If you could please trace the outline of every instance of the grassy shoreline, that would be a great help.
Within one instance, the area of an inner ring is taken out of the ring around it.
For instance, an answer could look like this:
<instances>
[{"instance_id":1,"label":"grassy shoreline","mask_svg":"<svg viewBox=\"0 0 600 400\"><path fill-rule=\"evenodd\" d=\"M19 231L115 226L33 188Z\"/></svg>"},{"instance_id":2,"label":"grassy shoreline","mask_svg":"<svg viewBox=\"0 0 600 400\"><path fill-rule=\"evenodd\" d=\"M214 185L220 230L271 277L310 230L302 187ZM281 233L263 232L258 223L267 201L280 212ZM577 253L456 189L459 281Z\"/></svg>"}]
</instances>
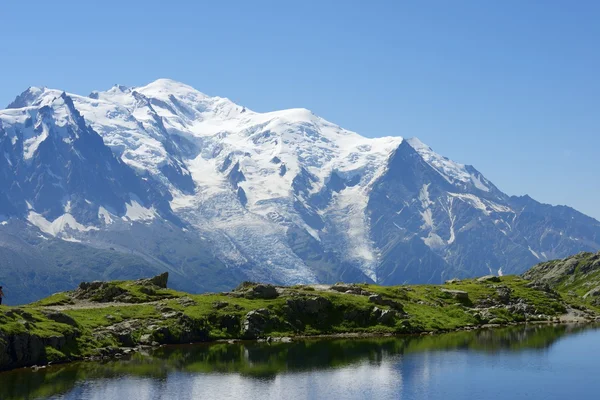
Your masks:
<instances>
[{"instance_id":1,"label":"grassy shoreline","mask_svg":"<svg viewBox=\"0 0 600 400\"><path fill-rule=\"evenodd\" d=\"M85 359L103 359L130 353L151 346L200 342L243 340L287 341L297 339L324 337L368 337L439 333L530 323L592 322L598 318L598 308L581 297L558 291L546 283L516 276L494 277L449 281L441 285L405 285L388 287L364 284L300 285L289 287L247 283L230 292L194 295L167 289L167 275L162 275L149 280L83 283L74 291L56 294L35 303L18 307L0 306L0 370Z\"/></svg>"}]
</instances>

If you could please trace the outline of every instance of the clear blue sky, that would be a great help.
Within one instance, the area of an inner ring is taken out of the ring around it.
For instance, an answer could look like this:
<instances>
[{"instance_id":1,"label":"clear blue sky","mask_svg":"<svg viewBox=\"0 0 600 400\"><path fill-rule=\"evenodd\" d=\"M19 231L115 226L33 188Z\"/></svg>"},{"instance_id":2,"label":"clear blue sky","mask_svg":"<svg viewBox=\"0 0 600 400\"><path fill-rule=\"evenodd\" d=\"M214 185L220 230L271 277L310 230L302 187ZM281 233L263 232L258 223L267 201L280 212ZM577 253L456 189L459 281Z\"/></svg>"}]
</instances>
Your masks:
<instances>
[{"instance_id":1,"label":"clear blue sky","mask_svg":"<svg viewBox=\"0 0 600 400\"><path fill-rule=\"evenodd\" d=\"M7 1L0 8L0 104L4 106L30 85L46 86L83 94L108 88L114 84L141 85L163 76L182 81L210 95L224 96L259 112L292 107L306 107L329 120L367 136L416 136L440 153L457 161L474 165L508 194L528 194L543 202L569 205L600 219L600 1L507 0L441 1L206 1L40 1Z\"/></svg>"}]
</instances>

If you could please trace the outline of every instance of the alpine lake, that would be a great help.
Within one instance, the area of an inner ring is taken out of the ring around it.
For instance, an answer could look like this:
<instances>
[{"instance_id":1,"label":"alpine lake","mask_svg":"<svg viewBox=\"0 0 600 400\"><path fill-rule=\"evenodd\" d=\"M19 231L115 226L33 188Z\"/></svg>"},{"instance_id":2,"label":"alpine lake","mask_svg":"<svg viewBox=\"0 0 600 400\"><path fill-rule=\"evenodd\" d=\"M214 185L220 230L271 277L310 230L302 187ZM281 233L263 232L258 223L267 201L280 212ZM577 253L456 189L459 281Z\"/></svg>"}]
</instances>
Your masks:
<instances>
[{"instance_id":1,"label":"alpine lake","mask_svg":"<svg viewBox=\"0 0 600 400\"><path fill-rule=\"evenodd\" d=\"M88 399L92 400L235 399L551 399L597 399L600 392L600 380L597 376L597 362L600 358L600 328L596 325L544 325L540 324L474 330L433 335L367 338L347 338L298 340L290 343L243 342L166 346L101 362L78 362L38 368L29 368L0 373L0 399Z\"/></svg>"}]
</instances>

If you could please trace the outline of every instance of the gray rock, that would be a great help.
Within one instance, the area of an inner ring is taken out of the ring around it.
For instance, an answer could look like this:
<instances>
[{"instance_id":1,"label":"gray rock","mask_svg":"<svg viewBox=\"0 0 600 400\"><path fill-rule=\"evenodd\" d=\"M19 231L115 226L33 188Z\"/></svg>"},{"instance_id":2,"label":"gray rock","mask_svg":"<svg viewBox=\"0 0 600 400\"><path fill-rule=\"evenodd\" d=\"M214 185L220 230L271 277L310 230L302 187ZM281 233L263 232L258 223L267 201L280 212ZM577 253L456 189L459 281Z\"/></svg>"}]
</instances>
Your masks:
<instances>
[{"instance_id":1,"label":"gray rock","mask_svg":"<svg viewBox=\"0 0 600 400\"><path fill-rule=\"evenodd\" d=\"M152 343L152 335L150 334L144 334L140 336L139 342L140 344L149 345Z\"/></svg>"},{"instance_id":2,"label":"gray rock","mask_svg":"<svg viewBox=\"0 0 600 400\"><path fill-rule=\"evenodd\" d=\"M194 300L187 296L182 296L184 297L181 297L176 300L181 306L186 307L193 306L197 304Z\"/></svg>"},{"instance_id":3,"label":"gray rock","mask_svg":"<svg viewBox=\"0 0 600 400\"><path fill-rule=\"evenodd\" d=\"M259 284L247 290L244 297L255 299L274 299L278 297L278 293L276 288L272 285L268 284Z\"/></svg>"},{"instance_id":4,"label":"gray rock","mask_svg":"<svg viewBox=\"0 0 600 400\"><path fill-rule=\"evenodd\" d=\"M230 304L229 303L224 301L216 301L218 302L213 302L212 307L218 310L226 307Z\"/></svg>"},{"instance_id":5,"label":"gray rock","mask_svg":"<svg viewBox=\"0 0 600 400\"><path fill-rule=\"evenodd\" d=\"M161 274L149 279L149 282L156 286L160 288L166 289L167 287L168 280L169 274L168 272L165 272Z\"/></svg>"},{"instance_id":6,"label":"gray rock","mask_svg":"<svg viewBox=\"0 0 600 400\"><path fill-rule=\"evenodd\" d=\"M226 314L220 316L217 323L220 329L224 329L232 333L239 331L240 327L240 317L236 315L232 314Z\"/></svg>"},{"instance_id":7,"label":"gray rock","mask_svg":"<svg viewBox=\"0 0 600 400\"><path fill-rule=\"evenodd\" d=\"M256 338L264 333L270 324L270 320L271 314L269 310L265 309L259 309L248 312L244 318L242 324L241 335L245 338Z\"/></svg>"},{"instance_id":8,"label":"gray rock","mask_svg":"<svg viewBox=\"0 0 600 400\"><path fill-rule=\"evenodd\" d=\"M392 310L384 309L379 309L378 307L374 307L372 312L374 317L376 318L378 323L384 324L387 325L393 323L397 316L397 312L396 312Z\"/></svg>"},{"instance_id":9,"label":"gray rock","mask_svg":"<svg viewBox=\"0 0 600 400\"><path fill-rule=\"evenodd\" d=\"M465 300L469 300L469 297L467 292L466 291L445 289L443 288L442 287L441 291L450 295L454 298L458 300L464 301Z\"/></svg>"},{"instance_id":10,"label":"gray rock","mask_svg":"<svg viewBox=\"0 0 600 400\"><path fill-rule=\"evenodd\" d=\"M496 289L496 293L499 300L502 304L509 304L510 302L512 291L511 289L505 286L501 286Z\"/></svg>"},{"instance_id":11,"label":"gray rock","mask_svg":"<svg viewBox=\"0 0 600 400\"><path fill-rule=\"evenodd\" d=\"M402 312L404 311L403 308L402 304L394 300L390 299L383 298L382 296L377 294L374 294L369 296L369 302L379 305L388 306Z\"/></svg>"},{"instance_id":12,"label":"gray rock","mask_svg":"<svg viewBox=\"0 0 600 400\"><path fill-rule=\"evenodd\" d=\"M501 280L498 276L492 275L487 275L477 279L477 282L500 282Z\"/></svg>"},{"instance_id":13,"label":"gray rock","mask_svg":"<svg viewBox=\"0 0 600 400\"><path fill-rule=\"evenodd\" d=\"M314 296L310 297L299 297L288 299L286 303L294 313L301 314L317 314L325 312L331 305L331 301L323 297L319 296Z\"/></svg>"},{"instance_id":14,"label":"gray rock","mask_svg":"<svg viewBox=\"0 0 600 400\"><path fill-rule=\"evenodd\" d=\"M77 322L71 317L61 312L45 312L44 314L47 318L56 322L66 324L74 327L78 326Z\"/></svg>"},{"instance_id":15,"label":"gray rock","mask_svg":"<svg viewBox=\"0 0 600 400\"><path fill-rule=\"evenodd\" d=\"M340 283L336 283L336 284L331 286L331 290L338 291L336 292L346 293L355 288L351 285L348 285Z\"/></svg>"}]
</instances>

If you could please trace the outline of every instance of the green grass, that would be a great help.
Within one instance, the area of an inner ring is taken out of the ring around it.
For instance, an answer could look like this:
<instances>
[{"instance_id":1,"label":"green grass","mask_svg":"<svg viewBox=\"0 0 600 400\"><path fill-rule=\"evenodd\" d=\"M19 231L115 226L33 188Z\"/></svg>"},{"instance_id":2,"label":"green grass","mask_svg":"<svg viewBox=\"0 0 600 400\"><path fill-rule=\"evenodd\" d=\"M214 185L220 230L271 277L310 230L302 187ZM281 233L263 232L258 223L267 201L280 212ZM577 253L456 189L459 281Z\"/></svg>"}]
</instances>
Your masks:
<instances>
[{"instance_id":1,"label":"green grass","mask_svg":"<svg viewBox=\"0 0 600 400\"><path fill-rule=\"evenodd\" d=\"M244 318L251 310L268 309L269 317L261 336L307 336L345 333L394 334L447 331L482 325L489 322L505 324L525 321L525 316L517 312L509 312L505 306L489 307L500 304L499 292L509 290L511 304L519 300L544 318L553 318L565 312L565 302L578 308L586 304L580 297L567 295L562 291L558 294L528 287L530 281L516 276L500 277L500 282L482 282L472 279L441 285L418 285L382 286L365 284L357 285L364 291L379 295L385 300L400 304L403 311L384 323L378 321L373 309L391 310L389 305L377 305L370 301L368 296L316 290L311 287L299 285L283 289L284 293L273 299L249 299L238 293L227 293L194 295L167 289L144 286L132 281L116 281L103 286L101 290L113 287L119 288L119 297L129 301L124 306L98 302L93 308L78 309L74 306L61 312L75 321L74 326L48 319L48 307L77 305L78 300L69 292L59 293L24 307L0 307L0 331L9 335L28 333L46 339L61 336L70 338L67 344L59 349L46 349L47 358L55 361L96 354L98 349L123 346L125 339L106 328L125 321L136 321L128 340L136 343L144 334L150 334L152 340L167 343L241 338ZM298 311L296 302L321 296L324 307L318 314ZM461 298L444 290L464 291L469 298ZM268 369L253 372L266 375L270 373ZM94 300L96 294L92 293L87 302ZM529 315L530 321L538 317ZM191 299L193 304L184 306Z\"/></svg>"},{"instance_id":2,"label":"green grass","mask_svg":"<svg viewBox=\"0 0 600 400\"><path fill-rule=\"evenodd\" d=\"M64 292L60 292L43 299L36 302L32 303L32 306L54 306L63 305L74 304L73 300L68 294Z\"/></svg>"}]
</instances>

